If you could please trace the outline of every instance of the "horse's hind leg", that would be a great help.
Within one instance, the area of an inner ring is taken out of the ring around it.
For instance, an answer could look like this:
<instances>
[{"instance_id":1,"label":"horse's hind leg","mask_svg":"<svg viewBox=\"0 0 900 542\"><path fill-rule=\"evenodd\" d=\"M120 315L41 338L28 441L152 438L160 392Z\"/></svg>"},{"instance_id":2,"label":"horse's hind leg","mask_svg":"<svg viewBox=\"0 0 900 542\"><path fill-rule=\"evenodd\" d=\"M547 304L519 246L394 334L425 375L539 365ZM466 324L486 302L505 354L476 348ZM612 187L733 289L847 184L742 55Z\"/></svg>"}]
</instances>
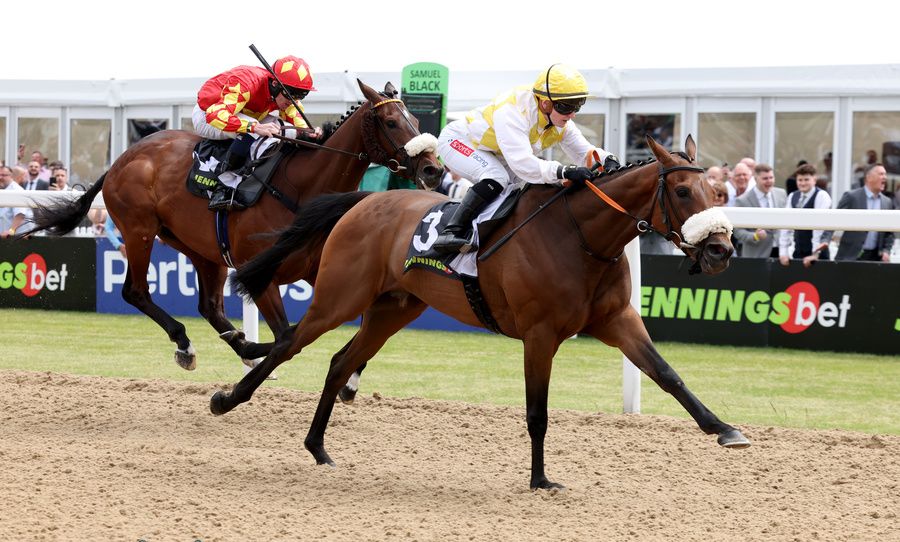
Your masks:
<instances>
[{"instance_id":1,"label":"horse's hind leg","mask_svg":"<svg viewBox=\"0 0 900 542\"><path fill-rule=\"evenodd\" d=\"M621 316L606 324L589 327L585 331L609 345L618 347L637 367L651 378L660 388L674 396L693 418L706 434L718 434L718 443L723 446L733 448L742 448L750 445L750 441L737 429L721 421L689 390L676 372L662 357L656 350L639 315L633 308L628 307Z\"/></svg>"},{"instance_id":2,"label":"horse's hind leg","mask_svg":"<svg viewBox=\"0 0 900 542\"><path fill-rule=\"evenodd\" d=\"M343 404L352 404L354 401L359 388L359 383L361 374L368 364L364 362L360 367L353 372L339 392L338 397Z\"/></svg>"},{"instance_id":3,"label":"horse's hind leg","mask_svg":"<svg viewBox=\"0 0 900 542\"><path fill-rule=\"evenodd\" d=\"M166 332L168 336L176 345L175 361L178 365L187 370L194 370L196 366L196 356L194 348L186 334L185 327L154 303L150 295L147 275L155 234L149 233L142 235L141 232L128 231L122 230L128 257L128 271L122 290L122 296L125 301L134 306L153 320Z\"/></svg>"},{"instance_id":4,"label":"horse's hind leg","mask_svg":"<svg viewBox=\"0 0 900 542\"><path fill-rule=\"evenodd\" d=\"M317 409L304 444L314 457L318 464L328 464L334 467L334 463L324 448L324 434L338 394L351 374L375 355L382 347L388 339L421 314L427 308L425 304L416 299L410 298L401 303L387 294L365 313L360 329L352 341L333 357Z\"/></svg>"}]
</instances>

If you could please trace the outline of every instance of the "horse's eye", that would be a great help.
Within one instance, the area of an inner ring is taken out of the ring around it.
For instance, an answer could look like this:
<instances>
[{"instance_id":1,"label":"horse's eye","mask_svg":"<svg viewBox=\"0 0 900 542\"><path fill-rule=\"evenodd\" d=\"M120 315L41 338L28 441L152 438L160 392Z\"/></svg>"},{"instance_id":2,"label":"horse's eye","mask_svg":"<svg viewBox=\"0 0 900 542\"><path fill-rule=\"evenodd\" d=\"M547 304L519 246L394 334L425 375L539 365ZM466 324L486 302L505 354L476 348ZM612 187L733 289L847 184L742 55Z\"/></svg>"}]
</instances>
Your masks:
<instances>
[{"instance_id":1,"label":"horse's eye","mask_svg":"<svg viewBox=\"0 0 900 542\"><path fill-rule=\"evenodd\" d=\"M690 195L690 190L688 187L680 186L675 189L676 196L683 198L688 198Z\"/></svg>"},{"instance_id":2,"label":"horse's eye","mask_svg":"<svg viewBox=\"0 0 900 542\"><path fill-rule=\"evenodd\" d=\"M391 129L397 128L397 122L393 120L389 120L386 122L386 126Z\"/></svg>"}]
</instances>

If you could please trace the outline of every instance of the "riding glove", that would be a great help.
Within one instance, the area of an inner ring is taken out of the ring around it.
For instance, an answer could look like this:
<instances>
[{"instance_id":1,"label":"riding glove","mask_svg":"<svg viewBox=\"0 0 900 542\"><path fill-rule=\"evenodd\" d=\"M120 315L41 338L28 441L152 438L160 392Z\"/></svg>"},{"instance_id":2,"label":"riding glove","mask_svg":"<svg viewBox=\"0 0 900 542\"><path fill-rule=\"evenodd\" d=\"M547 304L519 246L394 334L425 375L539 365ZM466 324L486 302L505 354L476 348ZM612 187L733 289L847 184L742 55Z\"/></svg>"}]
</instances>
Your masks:
<instances>
[{"instance_id":1,"label":"riding glove","mask_svg":"<svg viewBox=\"0 0 900 542\"><path fill-rule=\"evenodd\" d=\"M563 168L563 177L573 182L571 184L581 185L593 178L594 174L592 170L586 167L571 165Z\"/></svg>"},{"instance_id":2,"label":"riding glove","mask_svg":"<svg viewBox=\"0 0 900 542\"><path fill-rule=\"evenodd\" d=\"M609 172L613 171L621 167L619 162L616 156L610 154L605 160L603 164L604 171Z\"/></svg>"}]
</instances>

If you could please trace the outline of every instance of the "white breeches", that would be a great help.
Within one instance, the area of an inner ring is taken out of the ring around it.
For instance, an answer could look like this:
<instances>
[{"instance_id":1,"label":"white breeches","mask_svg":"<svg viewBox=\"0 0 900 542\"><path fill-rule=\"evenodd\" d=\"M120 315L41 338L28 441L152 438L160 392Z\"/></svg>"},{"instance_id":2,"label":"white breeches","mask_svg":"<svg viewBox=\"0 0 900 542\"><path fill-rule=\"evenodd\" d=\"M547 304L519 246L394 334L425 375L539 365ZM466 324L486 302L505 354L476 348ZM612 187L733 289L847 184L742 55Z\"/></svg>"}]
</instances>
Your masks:
<instances>
[{"instance_id":1,"label":"white breeches","mask_svg":"<svg viewBox=\"0 0 900 542\"><path fill-rule=\"evenodd\" d=\"M502 158L488 151L476 150L469 141L465 118L449 123L442 131L438 140L438 153L443 162L448 165L451 170L475 183L484 179L492 179L506 188L512 178L517 180Z\"/></svg>"}]
</instances>

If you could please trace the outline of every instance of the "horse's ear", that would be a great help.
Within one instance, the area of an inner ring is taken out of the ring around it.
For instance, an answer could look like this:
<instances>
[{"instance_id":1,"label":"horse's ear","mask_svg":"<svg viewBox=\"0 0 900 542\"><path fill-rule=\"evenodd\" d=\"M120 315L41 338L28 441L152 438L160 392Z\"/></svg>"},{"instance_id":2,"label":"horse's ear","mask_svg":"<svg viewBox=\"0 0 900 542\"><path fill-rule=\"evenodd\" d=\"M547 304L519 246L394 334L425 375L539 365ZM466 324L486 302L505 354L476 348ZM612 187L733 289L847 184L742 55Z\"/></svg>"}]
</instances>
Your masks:
<instances>
[{"instance_id":1,"label":"horse's ear","mask_svg":"<svg viewBox=\"0 0 900 542\"><path fill-rule=\"evenodd\" d=\"M654 139L647 133L645 136L647 143L657 160L664 165L669 165L674 163L674 161L669 153L669 151L664 148Z\"/></svg>"},{"instance_id":2,"label":"horse's ear","mask_svg":"<svg viewBox=\"0 0 900 542\"><path fill-rule=\"evenodd\" d=\"M387 82L384 89L384 94L392 98L395 98L399 93L395 87L393 86L391 82Z\"/></svg>"},{"instance_id":3,"label":"horse's ear","mask_svg":"<svg viewBox=\"0 0 900 542\"><path fill-rule=\"evenodd\" d=\"M689 157L691 162L696 160L697 151L696 144L693 139L691 134L688 134L685 143L685 152Z\"/></svg>"},{"instance_id":4,"label":"horse's ear","mask_svg":"<svg viewBox=\"0 0 900 542\"><path fill-rule=\"evenodd\" d=\"M365 98L370 102L374 104L380 101L380 97L376 91L367 85L362 82L361 80L357 79L358 84Z\"/></svg>"}]
</instances>

